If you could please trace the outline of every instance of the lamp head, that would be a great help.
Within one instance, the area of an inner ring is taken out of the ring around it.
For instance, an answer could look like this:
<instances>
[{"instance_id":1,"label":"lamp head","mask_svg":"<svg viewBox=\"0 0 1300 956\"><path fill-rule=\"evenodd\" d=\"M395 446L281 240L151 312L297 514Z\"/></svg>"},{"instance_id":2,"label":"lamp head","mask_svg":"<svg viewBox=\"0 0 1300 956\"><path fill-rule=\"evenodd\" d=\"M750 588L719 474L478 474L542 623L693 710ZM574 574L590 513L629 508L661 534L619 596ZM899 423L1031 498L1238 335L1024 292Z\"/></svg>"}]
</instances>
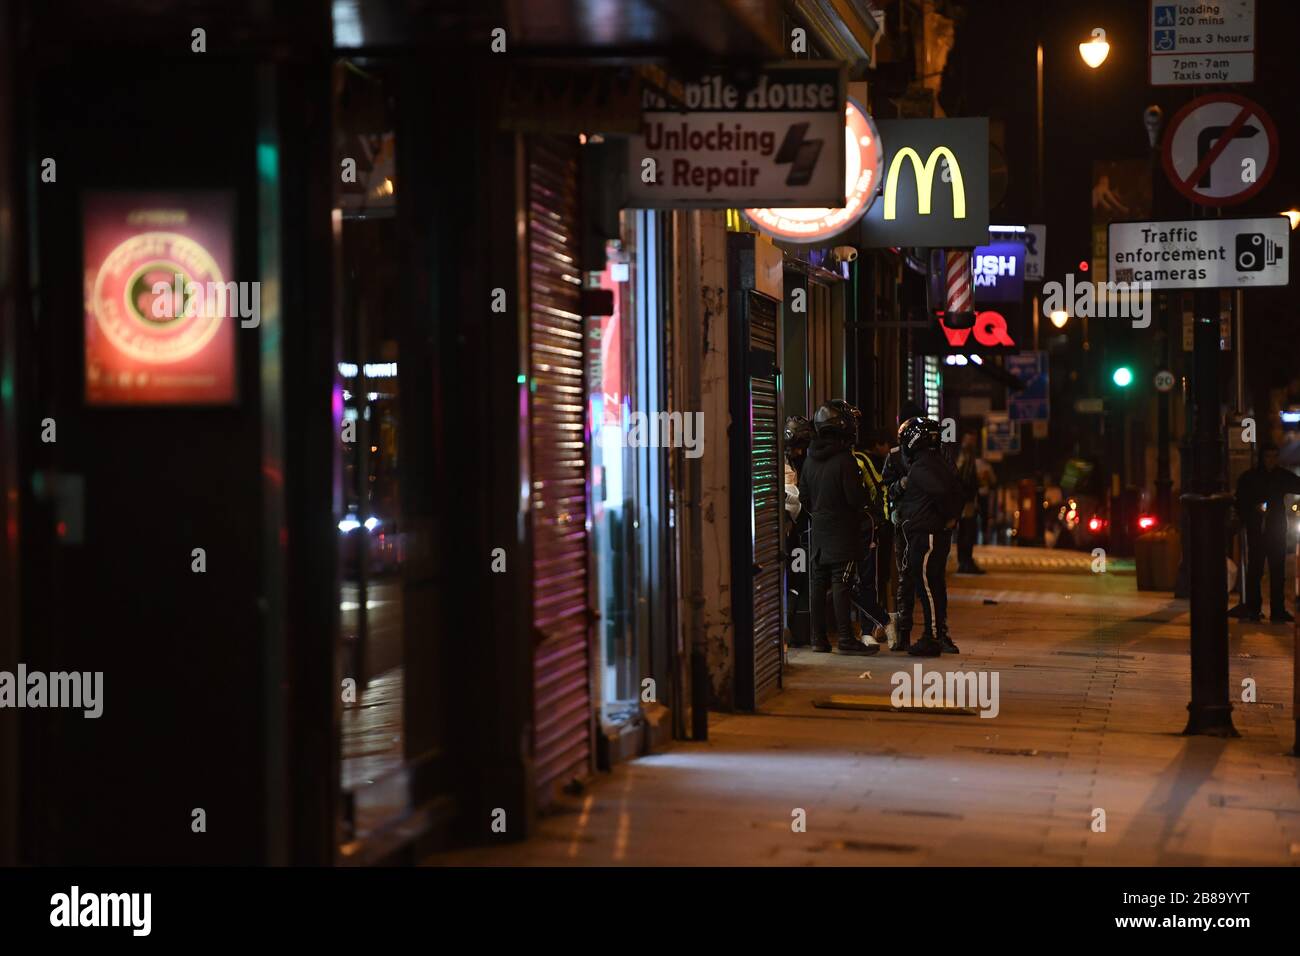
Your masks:
<instances>
[{"instance_id":1,"label":"lamp head","mask_svg":"<svg viewBox=\"0 0 1300 956\"><path fill-rule=\"evenodd\" d=\"M1105 29L1097 28L1091 32L1092 40L1079 44L1080 53L1085 63L1092 69L1098 68L1107 58L1109 51L1109 45L1106 39Z\"/></svg>"}]
</instances>

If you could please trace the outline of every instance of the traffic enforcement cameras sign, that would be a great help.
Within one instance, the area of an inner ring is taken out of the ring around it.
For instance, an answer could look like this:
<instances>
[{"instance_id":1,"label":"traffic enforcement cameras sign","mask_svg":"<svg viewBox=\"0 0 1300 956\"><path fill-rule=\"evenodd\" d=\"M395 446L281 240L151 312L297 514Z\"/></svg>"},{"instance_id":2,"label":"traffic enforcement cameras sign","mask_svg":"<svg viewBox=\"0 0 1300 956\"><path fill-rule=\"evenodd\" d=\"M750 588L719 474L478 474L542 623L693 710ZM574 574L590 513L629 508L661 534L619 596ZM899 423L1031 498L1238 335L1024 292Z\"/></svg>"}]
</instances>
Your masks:
<instances>
[{"instance_id":1,"label":"traffic enforcement cameras sign","mask_svg":"<svg viewBox=\"0 0 1300 956\"><path fill-rule=\"evenodd\" d=\"M1109 225L1108 248L1110 275L1116 282L1141 283L1153 290L1286 286L1289 281L1289 220L1284 216L1258 218L1151 222L1117 222Z\"/></svg>"}]
</instances>

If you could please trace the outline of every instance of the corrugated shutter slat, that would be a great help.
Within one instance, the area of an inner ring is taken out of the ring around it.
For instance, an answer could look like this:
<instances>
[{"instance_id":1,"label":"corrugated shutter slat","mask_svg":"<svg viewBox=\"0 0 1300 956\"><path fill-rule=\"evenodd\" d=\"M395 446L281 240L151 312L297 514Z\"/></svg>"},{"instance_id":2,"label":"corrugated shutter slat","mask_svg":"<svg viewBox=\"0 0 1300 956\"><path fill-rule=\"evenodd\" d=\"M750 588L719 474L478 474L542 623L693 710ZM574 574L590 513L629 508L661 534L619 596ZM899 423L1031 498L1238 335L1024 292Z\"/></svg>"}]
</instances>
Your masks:
<instances>
[{"instance_id":1,"label":"corrugated shutter slat","mask_svg":"<svg viewBox=\"0 0 1300 956\"><path fill-rule=\"evenodd\" d=\"M545 637L534 650L534 772L540 806L549 803L556 785L587 775L590 762L590 684L588 659L587 458L584 430L584 365L577 235L577 158L575 145L558 138L535 137L530 140L528 162L528 211L530 366L530 416L533 526L533 628Z\"/></svg>"}]
</instances>

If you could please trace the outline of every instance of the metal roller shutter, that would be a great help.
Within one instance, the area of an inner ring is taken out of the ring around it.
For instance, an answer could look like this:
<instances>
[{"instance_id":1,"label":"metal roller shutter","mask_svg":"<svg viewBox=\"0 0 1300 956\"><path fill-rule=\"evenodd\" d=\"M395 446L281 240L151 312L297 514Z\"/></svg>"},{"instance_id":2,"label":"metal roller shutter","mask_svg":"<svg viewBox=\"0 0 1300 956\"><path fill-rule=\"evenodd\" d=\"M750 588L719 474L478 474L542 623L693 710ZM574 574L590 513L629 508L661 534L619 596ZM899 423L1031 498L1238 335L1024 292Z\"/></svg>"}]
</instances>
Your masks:
<instances>
[{"instance_id":1,"label":"metal roller shutter","mask_svg":"<svg viewBox=\"0 0 1300 956\"><path fill-rule=\"evenodd\" d=\"M529 140L527 202L530 417L533 532L533 624L539 642L534 649L534 768L539 804L544 807L554 794L555 786L589 774L591 723L588 631L587 452L584 431L584 377L578 236L576 144L557 137L534 137Z\"/></svg>"},{"instance_id":2,"label":"metal roller shutter","mask_svg":"<svg viewBox=\"0 0 1300 956\"><path fill-rule=\"evenodd\" d=\"M779 432L780 400L778 390L778 301L754 290L738 291L733 299L732 336L732 473L734 481L731 494L733 618L735 623L735 706L742 710L754 710L781 688L782 590L781 514L784 504L784 481Z\"/></svg>"},{"instance_id":3,"label":"metal roller shutter","mask_svg":"<svg viewBox=\"0 0 1300 956\"><path fill-rule=\"evenodd\" d=\"M778 443L778 399L776 378L772 375L749 377L751 420L751 475L754 564L753 593L753 634L754 699L755 707L778 691L781 685L781 570L781 510L783 506L784 482ZM775 303L768 298L752 295L750 307L750 351L770 352L775 363L777 352L777 315Z\"/></svg>"}]
</instances>

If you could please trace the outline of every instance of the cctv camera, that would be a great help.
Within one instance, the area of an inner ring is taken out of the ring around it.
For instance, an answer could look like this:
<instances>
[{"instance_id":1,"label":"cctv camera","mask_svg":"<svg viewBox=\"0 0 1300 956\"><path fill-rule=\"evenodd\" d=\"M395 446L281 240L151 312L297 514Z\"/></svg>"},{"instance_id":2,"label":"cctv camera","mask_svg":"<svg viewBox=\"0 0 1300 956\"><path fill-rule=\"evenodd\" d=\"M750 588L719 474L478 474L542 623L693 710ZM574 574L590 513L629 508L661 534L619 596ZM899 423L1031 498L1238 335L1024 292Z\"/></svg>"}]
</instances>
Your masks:
<instances>
[{"instance_id":1,"label":"cctv camera","mask_svg":"<svg viewBox=\"0 0 1300 956\"><path fill-rule=\"evenodd\" d=\"M854 246L838 246L834 247L833 252L839 260L846 262L852 262L856 260L858 256L858 251Z\"/></svg>"},{"instance_id":2,"label":"cctv camera","mask_svg":"<svg viewBox=\"0 0 1300 956\"><path fill-rule=\"evenodd\" d=\"M1154 148L1158 138L1162 123L1163 113L1158 105L1152 105L1145 110L1144 115L1144 123L1147 130L1149 142L1152 148Z\"/></svg>"}]
</instances>

